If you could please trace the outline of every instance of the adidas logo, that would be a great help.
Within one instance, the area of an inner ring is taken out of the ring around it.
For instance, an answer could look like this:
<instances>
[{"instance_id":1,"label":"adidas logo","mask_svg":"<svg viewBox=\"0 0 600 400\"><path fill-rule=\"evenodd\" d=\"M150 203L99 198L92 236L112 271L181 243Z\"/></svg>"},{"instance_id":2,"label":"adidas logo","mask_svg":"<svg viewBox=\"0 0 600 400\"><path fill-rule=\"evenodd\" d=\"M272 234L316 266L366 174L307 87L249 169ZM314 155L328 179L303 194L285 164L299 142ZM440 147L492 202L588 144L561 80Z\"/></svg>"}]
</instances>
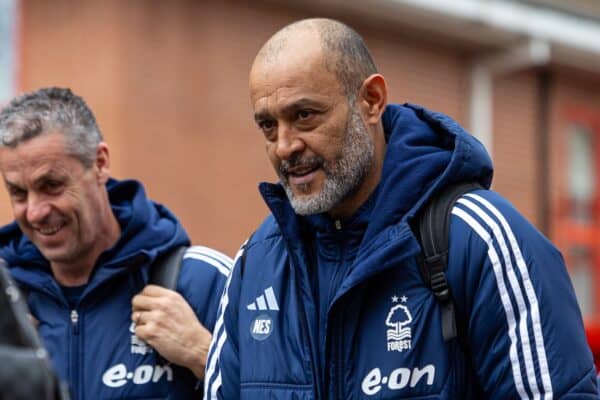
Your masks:
<instances>
[{"instance_id":1,"label":"adidas logo","mask_svg":"<svg viewBox=\"0 0 600 400\"><path fill-rule=\"evenodd\" d=\"M273 287L268 287L270 288L265 289L264 293L257 297L255 302L247 305L247 310L267 310L278 311L279 309L278 303L273 291Z\"/></svg>"}]
</instances>

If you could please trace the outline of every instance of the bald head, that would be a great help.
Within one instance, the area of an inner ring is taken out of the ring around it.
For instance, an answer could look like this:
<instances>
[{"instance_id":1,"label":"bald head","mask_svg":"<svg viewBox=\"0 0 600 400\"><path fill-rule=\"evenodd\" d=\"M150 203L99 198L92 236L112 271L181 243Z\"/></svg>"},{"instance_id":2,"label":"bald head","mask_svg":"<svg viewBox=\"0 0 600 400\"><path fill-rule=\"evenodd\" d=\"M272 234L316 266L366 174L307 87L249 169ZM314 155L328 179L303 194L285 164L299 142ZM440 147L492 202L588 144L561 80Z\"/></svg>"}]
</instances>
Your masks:
<instances>
[{"instance_id":1,"label":"bald head","mask_svg":"<svg viewBox=\"0 0 600 400\"><path fill-rule=\"evenodd\" d=\"M338 21L321 18L315 18L298 21L286 26L272 36L259 51L254 61L253 67L277 64L292 54L300 55L305 54L307 42L316 41L320 48L320 61L328 71L334 74L348 99L354 101L356 92L366 78L377 71L371 56L362 39L353 29Z\"/></svg>"}]
</instances>

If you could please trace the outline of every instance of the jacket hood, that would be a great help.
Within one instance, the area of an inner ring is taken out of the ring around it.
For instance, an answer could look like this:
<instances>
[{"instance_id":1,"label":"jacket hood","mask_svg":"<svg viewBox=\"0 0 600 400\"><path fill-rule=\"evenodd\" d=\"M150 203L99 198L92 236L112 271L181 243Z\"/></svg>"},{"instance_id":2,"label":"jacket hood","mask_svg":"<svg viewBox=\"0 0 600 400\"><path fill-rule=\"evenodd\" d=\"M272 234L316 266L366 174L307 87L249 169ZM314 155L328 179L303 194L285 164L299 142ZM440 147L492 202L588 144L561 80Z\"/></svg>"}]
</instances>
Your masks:
<instances>
[{"instance_id":1,"label":"jacket hood","mask_svg":"<svg viewBox=\"0 0 600 400\"><path fill-rule=\"evenodd\" d=\"M452 119L444 114L434 112L413 104L389 105L383 115L383 123L387 146L375 209L379 211L373 215L366 237L377 233L392 222L398 223L406 219L410 221L431 197L435 193L450 185L458 182L473 181L479 182L484 188L489 188L492 179L493 169L490 157L482 144Z\"/></svg>"},{"instance_id":2,"label":"jacket hood","mask_svg":"<svg viewBox=\"0 0 600 400\"><path fill-rule=\"evenodd\" d=\"M100 279L107 275L111 275L121 269L137 263L141 259L151 261L159 255L175 247L189 244L189 238L181 225L173 214L167 208L148 199L141 183L133 180L119 181L111 178L107 183L107 188L112 210L121 228L121 235L113 247L103 252L98 259L90 283L96 275ZM38 278L41 271L51 276L49 263L30 240L23 233L14 221L13 223L0 228L0 256L6 260L15 278L29 282Z\"/></svg>"},{"instance_id":3,"label":"jacket hood","mask_svg":"<svg viewBox=\"0 0 600 400\"><path fill-rule=\"evenodd\" d=\"M492 162L483 145L453 120L444 114L433 112L417 105L405 104L387 106L382 118L387 145L381 180L375 198L375 209L363 240L363 244L368 243L387 227L407 221L414 217L432 195L447 186L460 181L476 181L486 188L490 186L493 173ZM285 236L296 234L298 226L297 219L281 185L262 183L260 189L262 194L278 222ZM287 240L295 241L293 237Z\"/></svg>"}]
</instances>

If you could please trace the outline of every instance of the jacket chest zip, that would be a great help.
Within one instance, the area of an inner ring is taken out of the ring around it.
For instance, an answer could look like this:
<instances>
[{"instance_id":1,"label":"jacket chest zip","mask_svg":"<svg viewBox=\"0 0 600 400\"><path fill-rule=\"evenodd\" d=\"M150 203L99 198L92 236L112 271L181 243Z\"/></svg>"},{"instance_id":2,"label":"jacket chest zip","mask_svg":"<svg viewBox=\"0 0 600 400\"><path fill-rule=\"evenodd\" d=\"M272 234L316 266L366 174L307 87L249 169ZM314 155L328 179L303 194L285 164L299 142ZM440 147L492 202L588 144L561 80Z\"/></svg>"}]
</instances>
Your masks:
<instances>
[{"instance_id":1,"label":"jacket chest zip","mask_svg":"<svg viewBox=\"0 0 600 400\"><path fill-rule=\"evenodd\" d=\"M360 230L353 232L346 227L339 221L333 221L335 230L331 231L328 240L329 245L328 258L330 263L335 262L335 270L331 278L331 285L327 293L319 292L327 297L318 302L327 301L326 316L325 343L321 351L325 353L321 376L324 380L321 392L328 398L337 399L346 398L353 389L346 384L345 374L353 365L348 365L347 354L346 338L351 337L353 332L359 329L356 314L358 313L365 288L360 283L370 279L371 275L364 275L357 280L357 271L373 270L379 267L379 272L398 264L415 255L413 242L407 232L397 235L393 242L389 242L387 251L376 258L366 258L359 255L359 251L363 237ZM323 266L319 257L315 257L318 262L313 266L312 271ZM324 241L318 241L318 245L325 246ZM396 256L402 254L401 258ZM357 255L361 260L356 259Z\"/></svg>"},{"instance_id":2,"label":"jacket chest zip","mask_svg":"<svg viewBox=\"0 0 600 400\"><path fill-rule=\"evenodd\" d=\"M81 340L80 333L80 327L81 323L79 310L73 309L69 311L70 327L70 359L69 368L70 382L73 393L77 393L79 398L83 396L83 386L81 378L80 380L81 372L80 363L81 357L80 358L81 353L80 344Z\"/></svg>"},{"instance_id":3,"label":"jacket chest zip","mask_svg":"<svg viewBox=\"0 0 600 400\"><path fill-rule=\"evenodd\" d=\"M334 225L337 231L341 231L342 227L342 224L340 220L338 219L336 219L334 223Z\"/></svg>"},{"instance_id":4,"label":"jacket chest zip","mask_svg":"<svg viewBox=\"0 0 600 400\"><path fill-rule=\"evenodd\" d=\"M329 304L327 315L327 325L325 349L327 355L328 353L331 368L325 368L330 378L329 387L328 391L332 398L343 398L343 358L342 360L344 335L343 328L343 306L342 302L338 301L335 311L331 302L339 286L341 278L349 265L343 265L347 261L345 255L345 247L349 244L342 238L336 243L338 246L338 264L333 279L333 283L328 300ZM342 230L342 225L340 220L335 220L335 227L340 234ZM334 318L333 310L339 314L339 318Z\"/></svg>"},{"instance_id":5,"label":"jacket chest zip","mask_svg":"<svg viewBox=\"0 0 600 400\"><path fill-rule=\"evenodd\" d=\"M324 342L325 365L323 365L324 389L322 393L326 393L328 398L344 398L344 362L343 358L344 352L344 329L343 318L345 307L343 300L339 299L332 303L347 271L352 263L357 252L360 241L358 235L343 231L343 226L341 220L334 220L333 224L334 230L331 236L326 239L329 250L329 261L334 265L317 265L316 268L333 268L333 272L326 292L320 291L323 297L319 300L326 303L321 305L321 309L325 315L321 316L321 320L325 324L324 329L325 333Z\"/></svg>"}]
</instances>

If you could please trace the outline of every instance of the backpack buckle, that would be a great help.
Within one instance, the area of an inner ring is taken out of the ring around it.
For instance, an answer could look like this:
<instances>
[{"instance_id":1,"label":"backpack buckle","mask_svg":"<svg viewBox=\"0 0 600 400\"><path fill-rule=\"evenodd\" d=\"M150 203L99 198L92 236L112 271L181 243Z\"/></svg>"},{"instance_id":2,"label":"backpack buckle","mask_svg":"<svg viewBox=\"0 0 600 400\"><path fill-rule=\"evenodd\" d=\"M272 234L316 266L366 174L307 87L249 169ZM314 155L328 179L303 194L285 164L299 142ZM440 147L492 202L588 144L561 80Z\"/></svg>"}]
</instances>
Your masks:
<instances>
[{"instance_id":1,"label":"backpack buckle","mask_svg":"<svg viewBox=\"0 0 600 400\"><path fill-rule=\"evenodd\" d=\"M450 289L447 281L445 272L446 260L446 253L433 256L424 260L428 264L430 273L429 278L430 286L437 300L445 303L451 300Z\"/></svg>"}]
</instances>

